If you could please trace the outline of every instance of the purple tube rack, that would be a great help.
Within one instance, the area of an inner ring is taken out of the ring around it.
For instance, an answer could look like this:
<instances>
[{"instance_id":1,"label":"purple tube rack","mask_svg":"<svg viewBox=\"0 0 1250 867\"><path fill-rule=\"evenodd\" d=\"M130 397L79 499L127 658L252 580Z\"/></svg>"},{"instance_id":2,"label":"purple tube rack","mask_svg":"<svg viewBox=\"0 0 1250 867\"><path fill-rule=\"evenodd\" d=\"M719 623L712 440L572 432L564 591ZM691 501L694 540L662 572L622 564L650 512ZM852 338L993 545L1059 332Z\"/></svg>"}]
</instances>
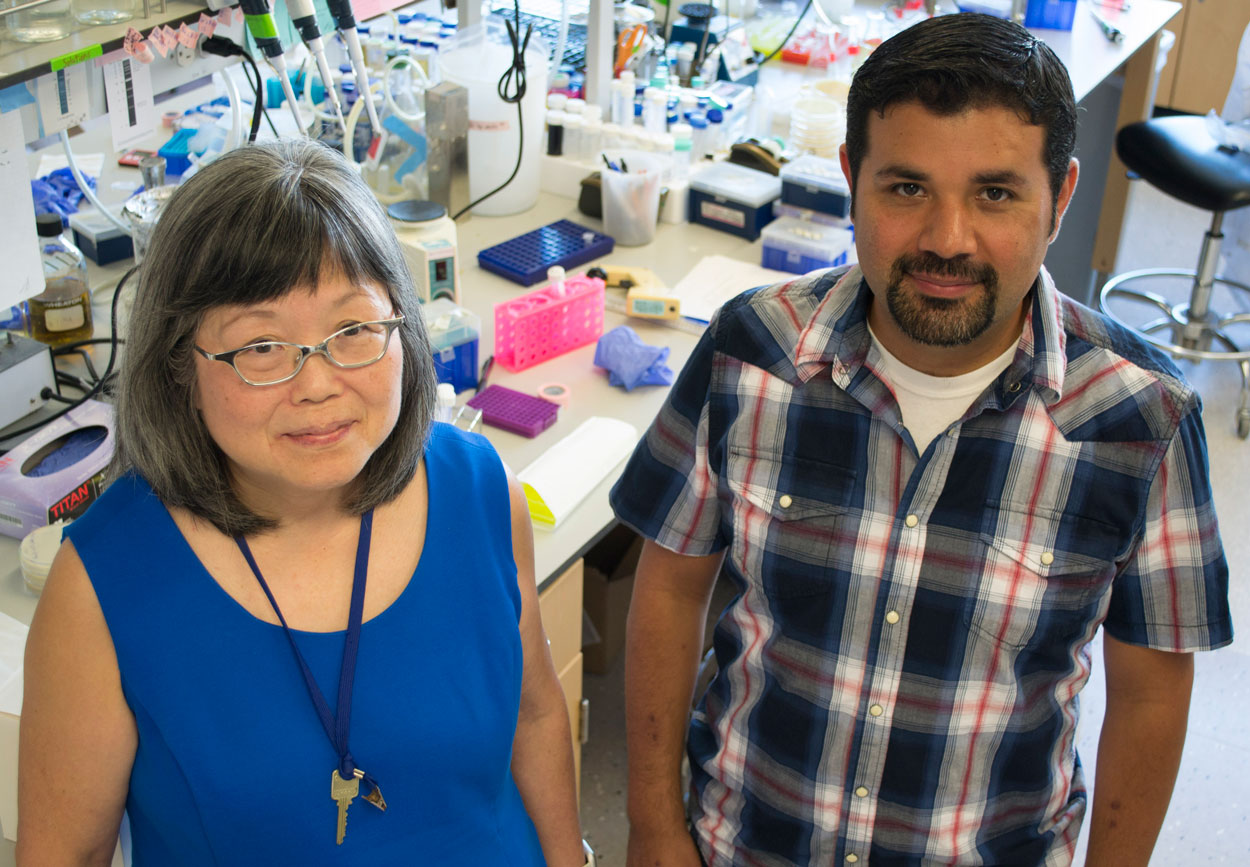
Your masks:
<instances>
[{"instance_id":1,"label":"purple tube rack","mask_svg":"<svg viewBox=\"0 0 1250 867\"><path fill-rule=\"evenodd\" d=\"M481 410L484 423L531 438L536 436L555 422L559 407L555 403L499 385L490 385L467 402L468 406Z\"/></svg>"}]
</instances>

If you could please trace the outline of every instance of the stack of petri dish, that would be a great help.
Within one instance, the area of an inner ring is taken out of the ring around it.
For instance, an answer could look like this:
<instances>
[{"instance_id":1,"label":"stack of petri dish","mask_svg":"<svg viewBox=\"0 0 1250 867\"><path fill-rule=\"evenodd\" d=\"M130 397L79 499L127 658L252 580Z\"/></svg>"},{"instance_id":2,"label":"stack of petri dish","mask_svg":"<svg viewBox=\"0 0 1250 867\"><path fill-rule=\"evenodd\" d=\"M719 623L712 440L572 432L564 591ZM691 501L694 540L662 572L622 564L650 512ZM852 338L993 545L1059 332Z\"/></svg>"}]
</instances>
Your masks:
<instances>
[{"instance_id":1,"label":"stack of petri dish","mask_svg":"<svg viewBox=\"0 0 1250 867\"><path fill-rule=\"evenodd\" d=\"M838 147L843 143L845 136L845 105L841 102L824 95L808 93L795 100L791 111L790 146L799 151L836 159Z\"/></svg>"}]
</instances>

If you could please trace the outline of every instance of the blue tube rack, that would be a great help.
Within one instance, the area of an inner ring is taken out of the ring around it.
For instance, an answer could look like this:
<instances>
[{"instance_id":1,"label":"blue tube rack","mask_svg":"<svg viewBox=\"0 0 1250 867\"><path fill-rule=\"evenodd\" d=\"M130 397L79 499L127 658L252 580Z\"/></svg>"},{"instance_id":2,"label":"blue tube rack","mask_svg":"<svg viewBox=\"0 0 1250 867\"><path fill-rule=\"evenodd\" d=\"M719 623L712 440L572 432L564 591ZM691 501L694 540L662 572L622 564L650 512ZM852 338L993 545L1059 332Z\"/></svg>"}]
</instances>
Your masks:
<instances>
[{"instance_id":1,"label":"blue tube rack","mask_svg":"<svg viewBox=\"0 0 1250 867\"><path fill-rule=\"evenodd\" d=\"M568 271L587 262L611 253L615 247L613 238L568 220L560 220L478 252L478 266L524 286L531 286L547 278L547 270L553 266L562 266Z\"/></svg>"}]
</instances>

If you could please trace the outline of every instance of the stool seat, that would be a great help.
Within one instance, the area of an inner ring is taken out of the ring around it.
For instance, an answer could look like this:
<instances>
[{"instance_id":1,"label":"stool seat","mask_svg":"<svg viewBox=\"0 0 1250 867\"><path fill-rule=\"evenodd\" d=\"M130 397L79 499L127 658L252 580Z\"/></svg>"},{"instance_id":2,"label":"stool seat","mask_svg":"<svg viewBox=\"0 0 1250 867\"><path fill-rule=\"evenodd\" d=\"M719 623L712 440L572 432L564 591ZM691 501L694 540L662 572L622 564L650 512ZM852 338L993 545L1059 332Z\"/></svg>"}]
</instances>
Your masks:
<instances>
[{"instance_id":1,"label":"stool seat","mask_svg":"<svg viewBox=\"0 0 1250 867\"><path fill-rule=\"evenodd\" d=\"M1204 210L1219 212L1250 206L1250 152L1221 150L1206 128L1206 118L1194 116L1176 116L1153 119L1128 125L1119 131L1116 138L1117 154L1128 168L1170 196Z\"/></svg>"}]
</instances>

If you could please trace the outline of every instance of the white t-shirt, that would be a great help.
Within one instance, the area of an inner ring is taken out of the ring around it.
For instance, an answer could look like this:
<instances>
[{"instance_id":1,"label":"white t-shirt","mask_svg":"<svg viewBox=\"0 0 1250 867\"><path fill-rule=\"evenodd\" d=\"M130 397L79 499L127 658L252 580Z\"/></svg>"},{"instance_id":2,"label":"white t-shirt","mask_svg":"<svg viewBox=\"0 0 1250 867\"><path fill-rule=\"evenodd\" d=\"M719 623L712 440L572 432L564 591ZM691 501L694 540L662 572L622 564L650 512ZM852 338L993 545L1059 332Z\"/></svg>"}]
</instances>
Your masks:
<instances>
[{"instance_id":1,"label":"white t-shirt","mask_svg":"<svg viewBox=\"0 0 1250 867\"><path fill-rule=\"evenodd\" d=\"M910 368L890 353L869 327L869 332L881 360L878 372L892 390L899 405L903 423L912 436L919 454L923 454L930 442L964 414L972 403L1010 364L1018 347L1019 339L998 357L981 367L967 373L946 377L934 376Z\"/></svg>"}]
</instances>

